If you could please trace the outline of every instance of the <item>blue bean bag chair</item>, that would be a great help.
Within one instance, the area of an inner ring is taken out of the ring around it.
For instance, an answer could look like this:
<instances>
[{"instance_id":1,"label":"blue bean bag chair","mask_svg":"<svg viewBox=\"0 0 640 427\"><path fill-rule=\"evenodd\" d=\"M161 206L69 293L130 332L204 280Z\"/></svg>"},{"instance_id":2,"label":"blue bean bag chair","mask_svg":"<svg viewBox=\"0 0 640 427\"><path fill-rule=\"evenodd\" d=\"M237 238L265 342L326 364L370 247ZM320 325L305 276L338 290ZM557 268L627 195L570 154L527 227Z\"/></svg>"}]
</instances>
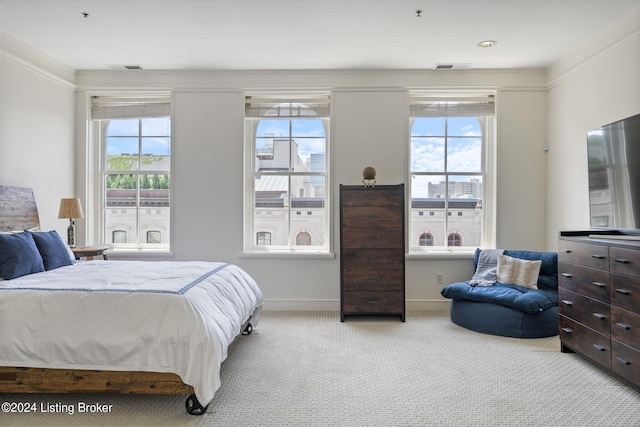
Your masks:
<instances>
[{"instance_id":1,"label":"blue bean bag chair","mask_svg":"<svg viewBox=\"0 0 640 427\"><path fill-rule=\"evenodd\" d=\"M440 293L445 297L451 299L450 315L453 323L474 331L495 335L522 338L538 338L558 335L559 322L558 305L558 281L557 252L514 251L504 250L503 254L508 257L530 261L541 261L539 273L535 285L531 287L521 286L510 283L502 283L498 281L488 286L474 286L468 281L455 283L445 287ZM477 273L479 260L482 250L477 249L474 258Z\"/></svg>"}]
</instances>

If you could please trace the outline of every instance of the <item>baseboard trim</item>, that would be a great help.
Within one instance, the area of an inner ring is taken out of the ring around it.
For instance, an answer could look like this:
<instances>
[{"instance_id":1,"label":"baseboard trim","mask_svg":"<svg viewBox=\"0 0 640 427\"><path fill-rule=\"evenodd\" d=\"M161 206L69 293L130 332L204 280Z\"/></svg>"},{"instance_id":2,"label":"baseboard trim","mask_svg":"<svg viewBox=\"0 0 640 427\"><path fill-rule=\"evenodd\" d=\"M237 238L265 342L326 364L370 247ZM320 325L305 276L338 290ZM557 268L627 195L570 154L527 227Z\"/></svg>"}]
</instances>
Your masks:
<instances>
[{"instance_id":1,"label":"baseboard trim","mask_svg":"<svg viewBox=\"0 0 640 427\"><path fill-rule=\"evenodd\" d=\"M263 308L266 311L340 311L340 300L296 300L266 299ZM406 312L416 311L425 312L449 312L450 304L450 300L406 300Z\"/></svg>"}]
</instances>

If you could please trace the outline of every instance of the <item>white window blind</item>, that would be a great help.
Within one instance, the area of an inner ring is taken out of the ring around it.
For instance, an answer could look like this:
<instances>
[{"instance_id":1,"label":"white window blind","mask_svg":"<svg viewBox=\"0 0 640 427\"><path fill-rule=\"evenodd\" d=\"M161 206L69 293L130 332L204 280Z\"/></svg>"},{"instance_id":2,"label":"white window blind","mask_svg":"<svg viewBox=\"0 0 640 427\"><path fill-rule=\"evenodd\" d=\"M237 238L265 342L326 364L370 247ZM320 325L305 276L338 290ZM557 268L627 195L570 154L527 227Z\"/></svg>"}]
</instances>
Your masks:
<instances>
[{"instance_id":1,"label":"white window blind","mask_svg":"<svg viewBox=\"0 0 640 427\"><path fill-rule=\"evenodd\" d=\"M298 95L282 97L250 96L245 96L245 118L303 118L307 117L322 118L328 118L330 111L330 100L329 95Z\"/></svg>"},{"instance_id":2,"label":"white window blind","mask_svg":"<svg viewBox=\"0 0 640 427\"><path fill-rule=\"evenodd\" d=\"M495 113L495 99L493 95L466 97L428 96L411 96L410 101L410 113L411 117L474 117L493 116Z\"/></svg>"},{"instance_id":3,"label":"white window blind","mask_svg":"<svg viewBox=\"0 0 640 427\"><path fill-rule=\"evenodd\" d=\"M131 119L169 117L171 116L171 104L169 96L163 97L123 98L114 97L94 96L91 100L91 116L93 120Z\"/></svg>"}]
</instances>

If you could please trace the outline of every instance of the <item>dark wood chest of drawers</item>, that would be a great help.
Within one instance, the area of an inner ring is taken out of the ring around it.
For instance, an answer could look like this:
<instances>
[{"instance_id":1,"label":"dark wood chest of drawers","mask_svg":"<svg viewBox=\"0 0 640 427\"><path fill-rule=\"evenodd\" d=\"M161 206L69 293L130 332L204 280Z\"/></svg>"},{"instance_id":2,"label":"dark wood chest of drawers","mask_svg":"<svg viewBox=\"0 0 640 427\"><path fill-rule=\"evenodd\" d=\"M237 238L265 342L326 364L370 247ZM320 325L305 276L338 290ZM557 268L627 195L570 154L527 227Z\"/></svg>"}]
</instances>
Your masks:
<instances>
[{"instance_id":1,"label":"dark wood chest of drawers","mask_svg":"<svg viewBox=\"0 0 640 427\"><path fill-rule=\"evenodd\" d=\"M580 236L568 236L561 234L558 245L560 333L562 352L579 352L595 363L637 388L640 387L640 241L612 240L605 237L592 238Z\"/></svg>"},{"instance_id":2,"label":"dark wood chest of drawers","mask_svg":"<svg viewBox=\"0 0 640 427\"><path fill-rule=\"evenodd\" d=\"M340 185L340 252L341 274L341 321L344 321L346 315L398 315L405 322L405 239L404 184L369 187Z\"/></svg>"}]
</instances>

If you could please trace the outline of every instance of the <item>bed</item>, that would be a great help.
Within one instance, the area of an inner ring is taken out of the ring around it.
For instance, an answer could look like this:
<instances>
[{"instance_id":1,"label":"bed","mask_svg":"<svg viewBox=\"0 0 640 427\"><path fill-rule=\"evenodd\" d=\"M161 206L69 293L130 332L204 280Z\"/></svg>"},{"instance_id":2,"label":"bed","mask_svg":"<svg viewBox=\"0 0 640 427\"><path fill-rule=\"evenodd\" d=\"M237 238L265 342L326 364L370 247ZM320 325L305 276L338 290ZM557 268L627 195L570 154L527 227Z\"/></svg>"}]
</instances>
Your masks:
<instances>
[{"instance_id":1,"label":"bed","mask_svg":"<svg viewBox=\"0 0 640 427\"><path fill-rule=\"evenodd\" d=\"M249 274L236 265L217 262L193 262L93 261L77 262L57 233L38 230L38 216L32 190L27 188L0 186L0 277L0 345L0 392L37 393L68 393L72 392L154 394L187 394L185 405L188 413L202 415L220 385L220 366L227 356L228 347L237 336L250 333L259 320L263 299L260 288ZM6 261L12 257L19 268Z\"/></svg>"}]
</instances>

